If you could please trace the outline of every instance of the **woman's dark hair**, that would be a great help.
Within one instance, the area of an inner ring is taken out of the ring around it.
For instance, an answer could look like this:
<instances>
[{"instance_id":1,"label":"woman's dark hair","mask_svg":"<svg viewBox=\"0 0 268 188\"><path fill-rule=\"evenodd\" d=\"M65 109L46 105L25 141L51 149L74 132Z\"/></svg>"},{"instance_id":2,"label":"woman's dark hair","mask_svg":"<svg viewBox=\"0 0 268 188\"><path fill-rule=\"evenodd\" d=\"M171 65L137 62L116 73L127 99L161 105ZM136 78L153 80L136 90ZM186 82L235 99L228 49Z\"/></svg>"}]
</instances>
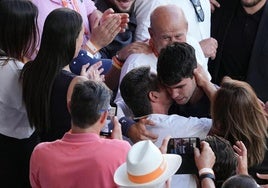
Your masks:
<instances>
[{"instance_id":1,"label":"woman's dark hair","mask_svg":"<svg viewBox=\"0 0 268 188\"><path fill-rule=\"evenodd\" d=\"M53 84L56 77L60 72L74 57L76 48L76 41L82 28L82 18L79 13L73 10L65 8L60 8L51 12L46 19L41 40L41 43L39 51L36 57L32 62L28 62L24 67L22 71L23 87L23 98L25 102L29 120L31 125L41 130L46 129L50 126L50 101Z\"/></svg>"},{"instance_id":2,"label":"woman's dark hair","mask_svg":"<svg viewBox=\"0 0 268 188\"><path fill-rule=\"evenodd\" d=\"M268 126L267 115L264 111L256 94L252 88L248 83L242 81L234 80L229 77L224 77L221 86L216 93L213 100L211 107L211 114L213 121L212 132L223 137L228 140L229 140L232 145L234 145L236 141L243 141L247 149L248 167L251 167L258 164L261 164L265 157L265 153L267 148L266 144L266 140L268 135L267 128Z\"/></svg>"},{"instance_id":3,"label":"woman's dark hair","mask_svg":"<svg viewBox=\"0 0 268 188\"><path fill-rule=\"evenodd\" d=\"M3 56L15 58L21 61L23 60L23 57L32 55L36 46L37 36L37 20L38 10L36 6L32 2L28 0L1 0L0 3L0 57Z\"/></svg>"}]
</instances>

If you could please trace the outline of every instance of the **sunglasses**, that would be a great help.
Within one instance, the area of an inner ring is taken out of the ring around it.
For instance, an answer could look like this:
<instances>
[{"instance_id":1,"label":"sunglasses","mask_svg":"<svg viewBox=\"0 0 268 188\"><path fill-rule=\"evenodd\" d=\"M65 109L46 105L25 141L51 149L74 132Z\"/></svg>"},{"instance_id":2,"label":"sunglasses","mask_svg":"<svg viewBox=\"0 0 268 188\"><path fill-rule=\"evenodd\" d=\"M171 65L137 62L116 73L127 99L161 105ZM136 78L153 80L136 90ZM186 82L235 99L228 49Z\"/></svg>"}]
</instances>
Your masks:
<instances>
[{"instance_id":1,"label":"sunglasses","mask_svg":"<svg viewBox=\"0 0 268 188\"><path fill-rule=\"evenodd\" d=\"M195 10L196 16L197 14L198 22L203 22L204 20L204 16L205 18L204 13L204 12L201 5L200 0L190 0Z\"/></svg>"}]
</instances>

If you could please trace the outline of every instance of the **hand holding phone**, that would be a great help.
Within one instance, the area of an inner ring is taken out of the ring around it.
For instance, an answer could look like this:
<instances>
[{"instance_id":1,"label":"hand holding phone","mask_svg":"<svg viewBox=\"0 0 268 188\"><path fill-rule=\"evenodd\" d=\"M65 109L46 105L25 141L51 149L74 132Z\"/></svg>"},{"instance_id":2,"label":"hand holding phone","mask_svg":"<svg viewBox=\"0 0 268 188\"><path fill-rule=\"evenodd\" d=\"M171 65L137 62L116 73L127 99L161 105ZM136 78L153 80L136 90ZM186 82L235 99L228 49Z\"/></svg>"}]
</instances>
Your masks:
<instances>
[{"instance_id":1,"label":"hand holding phone","mask_svg":"<svg viewBox=\"0 0 268 188\"><path fill-rule=\"evenodd\" d=\"M102 129L100 133L101 136L111 137L112 132L114 127L113 125L113 121L112 121L114 116L116 115L117 108L115 107L110 107L109 112L108 110L108 115L106 121L106 123Z\"/></svg>"},{"instance_id":2,"label":"hand holding phone","mask_svg":"<svg viewBox=\"0 0 268 188\"><path fill-rule=\"evenodd\" d=\"M195 164L194 155L194 148L196 147L200 149L200 139L197 137L188 137L184 138L172 138L170 139L168 144L167 153L179 154L182 158L182 163L176 174L198 174L198 170Z\"/></svg>"}]
</instances>

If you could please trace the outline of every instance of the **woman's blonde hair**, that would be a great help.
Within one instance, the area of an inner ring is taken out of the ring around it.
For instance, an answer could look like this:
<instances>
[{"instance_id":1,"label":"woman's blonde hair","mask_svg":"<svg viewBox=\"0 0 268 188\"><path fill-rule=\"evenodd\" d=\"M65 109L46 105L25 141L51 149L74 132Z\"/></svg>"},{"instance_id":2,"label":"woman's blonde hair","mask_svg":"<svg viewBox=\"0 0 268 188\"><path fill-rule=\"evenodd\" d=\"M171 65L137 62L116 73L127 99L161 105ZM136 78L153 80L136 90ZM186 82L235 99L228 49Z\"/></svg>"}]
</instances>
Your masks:
<instances>
[{"instance_id":1,"label":"woman's blonde hair","mask_svg":"<svg viewBox=\"0 0 268 188\"><path fill-rule=\"evenodd\" d=\"M267 115L263 109L260 102L255 93L249 84L245 82L241 81L233 80L229 77L225 77L222 82L221 87L217 92L213 101L212 106L211 113L213 121L213 127L216 128L218 134L229 140L233 144L239 140L243 141L248 151L248 166L250 167L254 165L259 164L263 161L266 149L267 127L268 123L267 119Z\"/></svg>"}]
</instances>

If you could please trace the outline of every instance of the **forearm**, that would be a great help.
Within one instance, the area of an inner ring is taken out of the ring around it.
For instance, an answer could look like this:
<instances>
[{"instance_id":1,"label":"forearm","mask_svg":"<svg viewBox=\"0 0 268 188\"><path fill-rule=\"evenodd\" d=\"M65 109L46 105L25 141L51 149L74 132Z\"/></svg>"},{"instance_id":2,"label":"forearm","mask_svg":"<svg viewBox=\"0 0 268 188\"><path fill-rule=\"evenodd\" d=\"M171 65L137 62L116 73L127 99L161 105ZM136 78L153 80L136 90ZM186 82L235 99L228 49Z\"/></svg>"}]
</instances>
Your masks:
<instances>
[{"instance_id":1,"label":"forearm","mask_svg":"<svg viewBox=\"0 0 268 188\"><path fill-rule=\"evenodd\" d=\"M201 188L215 188L215 185L213 180L209 178L204 178L201 182Z\"/></svg>"},{"instance_id":2,"label":"forearm","mask_svg":"<svg viewBox=\"0 0 268 188\"><path fill-rule=\"evenodd\" d=\"M203 90L208 97L211 102L212 102L215 95L218 89L218 86L210 82L209 82L203 86L202 87Z\"/></svg>"},{"instance_id":3,"label":"forearm","mask_svg":"<svg viewBox=\"0 0 268 188\"><path fill-rule=\"evenodd\" d=\"M126 137L128 137L128 132L130 128L131 127L135 124L135 120L134 122L133 120L126 117L123 117L119 119L120 124L121 122L121 126L122 134Z\"/></svg>"},{"instance_id":4,"label":"forearm","mask_svg":"<svg viewBox=\"0 0 268 188\"><path fill-rule=\"evenodd\" d=\"M119 81L121 70L116 67L113 64L111 68L109 71L105 76L105 83L111 90L115 91L117 90L119 85Z\"/></svg>"}]
</instances>

